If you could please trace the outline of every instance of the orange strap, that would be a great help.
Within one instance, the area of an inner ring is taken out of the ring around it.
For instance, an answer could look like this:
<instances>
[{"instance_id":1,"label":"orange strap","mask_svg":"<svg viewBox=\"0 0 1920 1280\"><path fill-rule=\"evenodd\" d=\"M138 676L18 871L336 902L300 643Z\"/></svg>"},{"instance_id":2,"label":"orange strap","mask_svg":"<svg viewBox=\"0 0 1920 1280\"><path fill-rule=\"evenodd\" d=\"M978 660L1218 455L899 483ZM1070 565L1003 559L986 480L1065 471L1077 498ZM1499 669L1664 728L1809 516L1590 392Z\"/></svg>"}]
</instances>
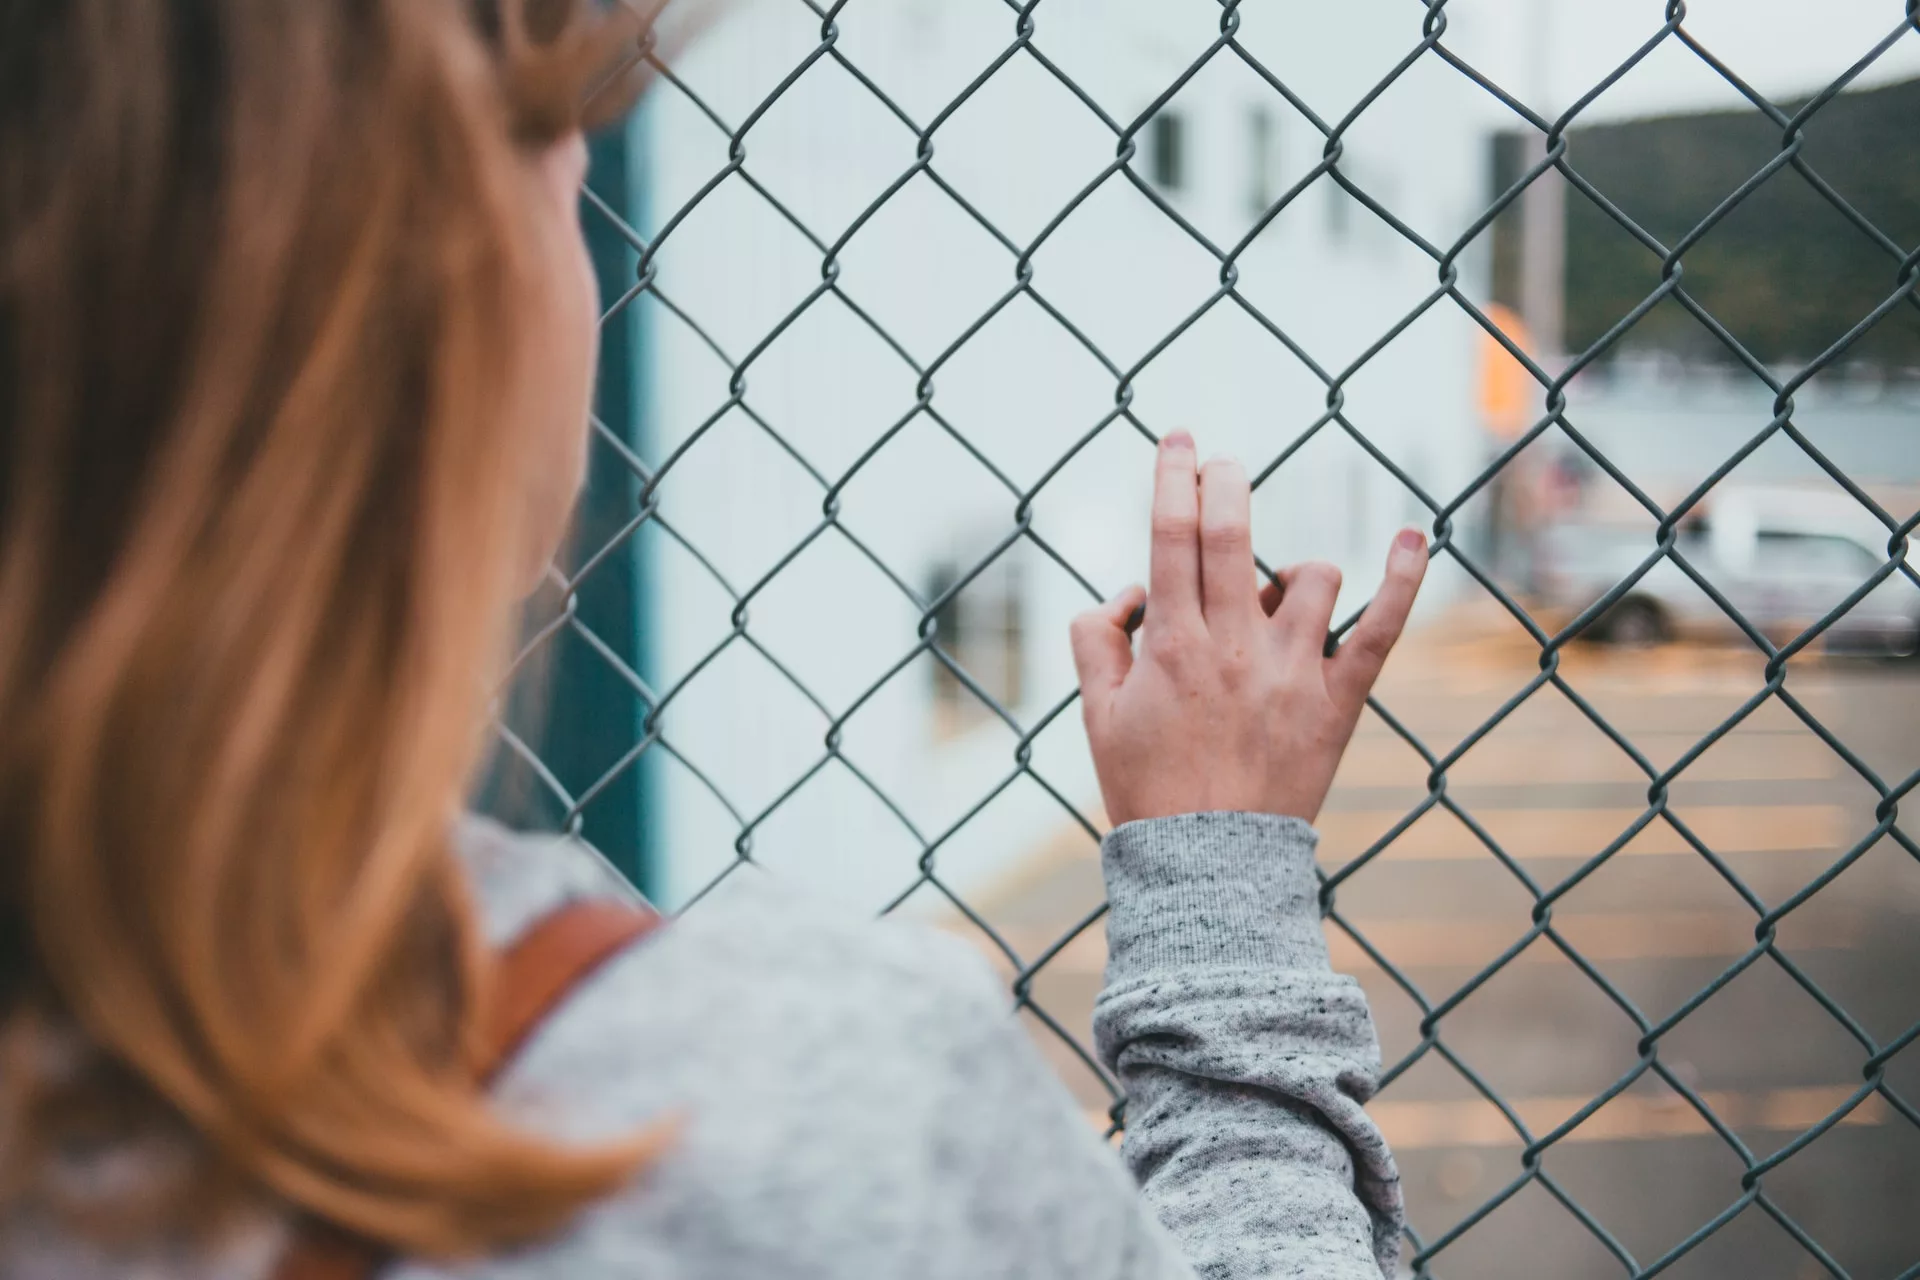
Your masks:
<instances>
[{"instance_id":1,"label":"orange strap","mask_svg":"<svg viewBox=\"0 0 1920 1280\"><path fill-rule=\"evenodd\" d=\"M529 928L499 959L494 1006L488 1024L485 1056L480 1066L480 1079L488 1083L504 1069L543 1021L563 1003L574 990L604 964L656 929L662 917L648 909L610 900L590 899L565 904ZM272 1280L368 1280L387 1257L381 1248L318 1223L302 1230L282 1258Z\"/></svg>"},{"instance_id":2,"label":"orange strap","mask_svg":"<svg viewBox=\"0 0 1920 1280\"><path fill-rule=\"evenodd\" d=\"M486 1053L479 1078L488 1083L510 1063L541 1023L582 983L600 967L656 929L663 918L649 908L606 899L584 899L561 906L531 927L507 949L500 959L493 1014L489 1021Z\"/></svg>"}]
</instances>

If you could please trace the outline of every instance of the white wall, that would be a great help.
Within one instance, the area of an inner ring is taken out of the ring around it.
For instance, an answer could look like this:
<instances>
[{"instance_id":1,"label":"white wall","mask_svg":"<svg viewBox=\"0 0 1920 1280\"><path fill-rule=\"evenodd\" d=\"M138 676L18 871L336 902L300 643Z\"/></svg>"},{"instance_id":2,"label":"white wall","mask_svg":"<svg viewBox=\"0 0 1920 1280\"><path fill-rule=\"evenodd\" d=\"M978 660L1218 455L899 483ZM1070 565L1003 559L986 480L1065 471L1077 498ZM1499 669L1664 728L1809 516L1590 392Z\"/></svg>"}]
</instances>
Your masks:
<instances>
[{"instance_id":1,"label":"white wall","mask_svg":"<svg viewBox=\"0 0 1920 1280\"><path fill-rule=\"evenodd\" d=\"M879 437L912 418L839 492L840 523L909 584L922 589L936 561L979 557L1015 528L1016 499L1113 410L1118 379L1028 296L1016 298L962 346L955 341L1016 285L1016 256L921 174L889 201L838 253L839 287L932 374L932 409L1000 472L996 477L928 415L914 415L917 375L837 297L822 298L750 363L745 398L806 465L735 408L690 447L662 485L662 513L743 593L821 522L824 494ZM1330 372L1340 371L1436 286L1437 266L1358 206L1336 238L1324 180L1275 221L1240 259L1240 292ZM1220 266L1122 177L1112 177L1032 254L1033 287L1126 371L1217 290ZM1114 133L1023 52L934 132L934 169L1022 250L1114 158ZM1202 445L1264 468L1323 412L1323 383L1229 299L1132 378L1133 411L1154 433L1186 425ZM745 170L829 244L915 161L916 136L841 68L822 59L744 137ZM749 633L839 715L914 644L920 613L838 530L828 530L750 604ZM738 362L821 282L823 253L734 174L672 231L659 255L661 289ZM666 736L752 819L822 760L828 719L749 645L736 640L670 706ZM1376 103L1352 131L1343 168L1436 244L1457 237L1475 213L1485 185L1477 90L1424 64ZM1473 326L1445 299L1348 384L1347 414L1382 449L1440 495L1452 494L1480 459L1470 415ZM1257 547L1271 563L1329 557L1348 569L1350 606L1366 599L1394 528L1425 517L1387 473L1331 427L1275 474L1256 499ZM945 741L935 736L929 658L920 657L846 721L841 749L932 839L1014 770L1015 734L995 721ZM1126 124L1217 34L1219 6L1200 0L1059 0L1040 9L1036 43ZM876 907L912 882L921 843L837 761L803 785L754 836L754 855L862 906ZM1015 16L1001 4L874 0L844 10L838 47L923 125L1009 44ZM1317 164L1325 140L1247 67L1227 56L1190 81L1173 104L1188 120L1190 184L1172 202L1204 234L1228 248L1249 231L1249 113L1261 102L1275 109L1282 186ZM1150 442L1125 420L1114 422L1039 492L1032 527L1104 594L1144 575ZM1419 7L1378 3L1288 7L1284 24L1247 6L1247 45L1332 121L1419 38ZM820 24L802 5L763 0L710 34L678 70L724 120L738 125L817 42ZM686 323L648 300L651 461L666 457L728 401L728 371ZM729 635L732 601L684 550L652 536L656 650L668 685ZM1000 876L1067 821L1060 804L1022 777L939 854L940 874L966 890ZM740 823L675 764L656 792L670 901L682 899L730 861ZM727 140L687 98L666 86L649 106L651 198L657 227L727 164ZM1090 595L1035 547L1021 545L1028 620L1026 725L1072 690L1064 624ZM1074 710L1035 740L1034 767L1090 815L1098 802ZM1462 258L1462 287L1482 297L1480 254Z\"/></svg>"}]
</instances>

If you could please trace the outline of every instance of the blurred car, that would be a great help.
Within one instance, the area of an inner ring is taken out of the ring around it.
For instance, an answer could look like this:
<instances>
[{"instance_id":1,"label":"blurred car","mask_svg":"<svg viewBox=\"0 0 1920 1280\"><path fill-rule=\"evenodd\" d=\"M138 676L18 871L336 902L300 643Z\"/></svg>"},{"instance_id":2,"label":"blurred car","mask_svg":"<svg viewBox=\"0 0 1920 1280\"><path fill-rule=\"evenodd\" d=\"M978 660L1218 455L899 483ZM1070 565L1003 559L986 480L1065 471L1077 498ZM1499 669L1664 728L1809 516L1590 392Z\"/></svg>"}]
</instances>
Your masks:
<instances>
[{"instance_id":1,"label":"blurred car","mask_svg":"<svg viewBox=\"0 0 1920 1280\"><path fill-rule=\"evenodd\" d=\"M1889 532L1850 498L1791 490L1739 490L1716 494L1702 517L1682 525L1675 550L1757 630L1778 644L1794 639L1859 590L1888 563ZM1534 586L1546 606L1570 619L1592 606L1631 574L1654 549L1651 531L1568 523L1545 532L1537 551ZM1683 637L1728 639L1740 634L1735 621L1671 559L1662 559L1605 613L1588 634L1616 644L1641 647ZM1828 650L1906 656L1920 649L1920 590L1905 573L1896 571L1858 600L1822 634Z\"/></svg>"}]
</instances>

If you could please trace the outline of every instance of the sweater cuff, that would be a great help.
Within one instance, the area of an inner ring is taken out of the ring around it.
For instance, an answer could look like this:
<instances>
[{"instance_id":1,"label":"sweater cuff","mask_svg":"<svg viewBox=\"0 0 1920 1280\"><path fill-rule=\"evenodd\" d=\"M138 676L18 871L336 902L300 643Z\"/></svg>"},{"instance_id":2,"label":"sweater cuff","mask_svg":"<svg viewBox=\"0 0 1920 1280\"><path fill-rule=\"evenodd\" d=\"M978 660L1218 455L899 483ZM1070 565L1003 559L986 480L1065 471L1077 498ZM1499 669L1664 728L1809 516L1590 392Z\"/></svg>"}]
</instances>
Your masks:
<instances>
[{"instance_id":1,"label":"sweater cuff","mask_svg":"<svg viewBox=\"0 0 1920 1280\"><path fill-rule=\"evenodd\" d=\"M1300 971L1327 971L1331 968L1321 926L1314 858L1318 837L1312 826L1296 818L1241 812L1211 812L1132 822L1112 830L1102 843L1102 864L1111 905L1107 919L1109 950L1107 984L1199 968L1248 967Z\"/></svg>"}]
</instances>

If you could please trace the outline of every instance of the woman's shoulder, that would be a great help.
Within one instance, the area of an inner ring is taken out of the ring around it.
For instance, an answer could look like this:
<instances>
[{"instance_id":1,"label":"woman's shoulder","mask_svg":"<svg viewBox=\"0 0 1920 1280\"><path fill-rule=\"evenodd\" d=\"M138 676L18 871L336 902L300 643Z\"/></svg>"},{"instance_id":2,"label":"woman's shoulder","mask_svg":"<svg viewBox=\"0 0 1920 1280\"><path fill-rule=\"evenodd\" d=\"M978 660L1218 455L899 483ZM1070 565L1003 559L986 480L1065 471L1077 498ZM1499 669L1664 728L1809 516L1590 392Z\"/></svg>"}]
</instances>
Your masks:
<instances>
[{"instance_id":1,"label":"woman's shoulder","mask_svg":"<svg viewBox=\"0 0 1920 1280\"><path fill-rule=\"evenodd\" d=\"M1009 997L972 946L932 929L841 913L744 865L696 906L593 975L538 1032L501 1082L500 1101L514 1114L559 1137L590 1141L671 1119L677 1135L668 1156L629 1194L589 1212L565 1240L528 1258L505 1259L477 1274L494 1277L570 1274L746 1275L898 1274L903 1266L929 1277L968 1274L962 1260L981 1261L981 1222L1002 1222L1008 1248L1041 1249L1036 1213L1087 1217L1087 1230L1060 1235L1096 1259L1130 1234L1080 1197L1064 1206L986 1171L1014 1159L1028 1177L1078 1187L1124 1176L1098 1144L1065 1141L1080 1117L1012 1019ZM576 843L472 828L466 853L493 930L524 925L572 897L618 891L617 880ZM1131 1203L1122 1186L1110 1203ZM439 1273L407 1270L407 1280Z\"/></svg>"},{"instance_id":2,"label":"woman's shoulder","mask_svg":"<svg viewBox=\"0 0 1920 1280\"><path fill-rule=\"evenodd\" d=\"M670 920L581 983L538 1029L502 1078L502 1100L515 1108L530 1106L558 1130L596 1135L608 1124L639 1122L710 1101L731 1117L765 1108L786 1117L799 1098L820 1109L859 1102L873 1109L873 1083L895 1074L932 1087L976 1041L1005 1042L1011 1003L981 953L957 937L916 922L867 919L744 863L682 915ZM590 847L567 837L515 833L483 819L464 822L457 845L472 877L489 941L498 947L571 900L598 897L640 898ZM759 1125L778 1127L777 1117L761 1115Z\"/></svg>"},{"instance_id":3,"label":"woman's shoulder","mask_svg":"<svg viewBox=\"0 0 1920 1280\"><path fill-rule=\"evenodd\" d=\"M647 974L648 1002L666 1017L676 983L693 1007L725 988L809 985L822 998L838 993L855 1003L876 998L902 987L922 1003L934 995L957 999L1000 1015L1007 1011L1006 997L981 953L955 936L914 921L870 919L743 863L686 913L663 926L613 968ZM502 947L558 908L581 898L644 900L592 847L566 835L517 833L491 820L469 816L459 826L455 847L471 878L485 935L491 946Z\"/></svg>"}]
</instances>

